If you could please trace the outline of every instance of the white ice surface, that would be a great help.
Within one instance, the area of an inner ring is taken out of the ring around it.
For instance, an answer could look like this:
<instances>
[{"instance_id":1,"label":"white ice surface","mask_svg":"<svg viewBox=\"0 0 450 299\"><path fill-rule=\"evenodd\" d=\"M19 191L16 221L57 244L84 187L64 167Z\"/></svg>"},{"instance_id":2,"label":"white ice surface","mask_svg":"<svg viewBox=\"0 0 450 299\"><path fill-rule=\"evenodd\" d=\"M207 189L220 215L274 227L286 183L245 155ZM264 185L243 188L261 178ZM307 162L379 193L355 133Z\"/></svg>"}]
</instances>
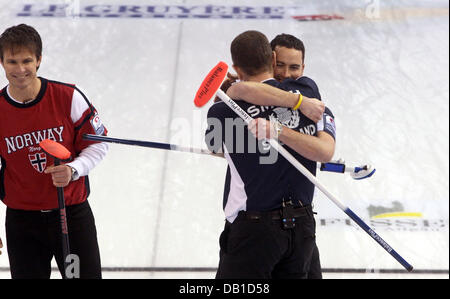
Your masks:
<instances>
[{"instance_id":1,"label":"white ice surface","mask_svg":"<svg viewBox=\"0 0 450 299\"><path fill-rule=\"evenodd\" d=\"M281 32L299 36L306 45L306 74L317 82L323 99L334 113L337 126L336 158L343 158L350 164L372 164L378 169L372 178L357 182L346 175L319 173L318 178L344 203L367 222L374 221L379 234L417 269L449 270L449 233L448 228L449 200L449 28L448 1L361 1L300 1L225 1L170 1L170 5L192 6L199 5L299 6L304 14L335 14L344 16L343 20L297 22L289 18L278 20L265 20L113 18L17 17L17 12L26 4L38 2L31 0L10 1L0 0L0 31L20 23L32 24L41 34L44 44L43 59L39 75L50 79L78 84L97 108L110 136L203 147L203 128L208 107L201 109L194 108L193 97L204 76L220 59L232 65L228 46L237 34L250 29L262 31L271 39ZM89 200L95 215L103 267L216 267L218 262L218 238L223 226L222 196L226 165L224 160L213 157L112 144L106 159L90 174L91 192ZM317 235L323 268L401 269L400 265L359 228L334 225L320 225L320 220L345 219L345 215L317 190L315 201L318 222ZM402 212L420 213L419 217L370 219L369 205L391 208L394 202L401 202ZM8 267L6 249L0 257L0 267ZM133 1L138 5L155 5L159 1ZM0 76L0 87L6 86L7 82L3 72ZM6 244L4 226L0 225L0 236ZM95 3L121 3L116 0L99 0ZM0 219L4 219L5 205L0 205ZM375 274L347 274L365 277ZM214 274L198 273L202 277ZM401 278L393 273L390 278Z\"/></svg>"}]
</instances>

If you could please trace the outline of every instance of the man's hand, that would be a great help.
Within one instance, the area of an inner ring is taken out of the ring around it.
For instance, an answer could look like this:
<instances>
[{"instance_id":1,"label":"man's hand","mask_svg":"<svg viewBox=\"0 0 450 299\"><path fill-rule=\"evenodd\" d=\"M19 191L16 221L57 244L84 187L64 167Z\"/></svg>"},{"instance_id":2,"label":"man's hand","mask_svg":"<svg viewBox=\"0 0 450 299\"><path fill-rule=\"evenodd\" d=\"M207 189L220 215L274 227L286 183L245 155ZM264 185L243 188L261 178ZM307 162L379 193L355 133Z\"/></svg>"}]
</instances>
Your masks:
<instances>
[{"instance_id":1,"label":"man's hand","mask_svg":"<svg viewBox=\"0 0 450 299\"><path fill-rule=\"evenodd\" d=\"M276 131L276 125L271 121L267 120L263 118L258 118L254 119L248 124L248 128L253 135L259 140L272 138L277 139L279 134L280 133Z\"/></svg>"},{"instance_id":2,"label":"man's hand","mask_svg":"<svg viewBox=\"0 0 450 299\"><path fill-rule=\"evenodd\" d=\"M234 83L238 80L238 79L237 75L234 75L228 72L227 74L227 78L222 84L220 88L225 94L229 88ZM214 100L214 103L221 101L219 97L216 96Z\"/></svg>"},{"instance_id":3,"label":"man's hand","mask_svg":"<svg viewBox=\"0 0 450 299\"><path fill-rule=\"evenodd\" d=\"M325 110L325 104L321 101L315 98L310 98L303 96L303 99L299 109L304 115L316 123L322 119L323 114Z\"/></svg>"},{"instance_id":4,"label":"man's hand","mask_svg":"<svg viewBox=\"0 0 450 299\"><path fill-rule=\"evenodd\" d=\"M45 169L44 173L49 174L51 174L54 186L59 187L64 187L68 185L71 180L72 176L72 170L70 166L64 165L60 165L56 166L52 165Z\"/></svg>"}]
</instances>

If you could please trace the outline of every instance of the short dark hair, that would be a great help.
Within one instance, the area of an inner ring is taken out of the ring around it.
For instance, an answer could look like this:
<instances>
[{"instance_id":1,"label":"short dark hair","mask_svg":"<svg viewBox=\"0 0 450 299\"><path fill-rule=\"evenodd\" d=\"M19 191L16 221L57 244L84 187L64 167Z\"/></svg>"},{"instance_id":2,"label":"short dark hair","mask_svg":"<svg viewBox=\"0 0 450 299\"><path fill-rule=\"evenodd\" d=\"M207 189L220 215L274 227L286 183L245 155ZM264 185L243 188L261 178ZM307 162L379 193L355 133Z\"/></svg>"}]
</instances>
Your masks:
<instances>
[{"instance_id":1,"label":"short dark hair","mask_svg":"<svg viewBox=\"0 0 450 299\"><path fill-rule=\"evenodd\" d=\"M40 36L38 32L32 27L28 25L24 24L19 24L21 25L14 26L7 29L0 35L0 60L3 61L4 53L5 49L10 49L12 52L16 48L24 47L28 49L36 55L36 59L40 58L42 54L42 41Z\"/></svg>"},{"instance_id":2,"label":"short dark hair","mask_svg":"<svg viewBox=\"0 0 450 299\"><path fill-rule=\"evenodd\" d=\"M276 46L285 47L290 49L293 48L302 52L303 61L304 63L305 55L305 47L302 41L296 37L292 35L283 33L276 36L270 43L272 50L275 51Z\"/></svg>"},{"instance_id":3,"label":"short dark hair","mask_svg":"<svg viewBox=\"0 0 450 299\"><path fill-rule=\"evenodd\" d=\"M265 71L272 71L272 50L269 42L266 36L260 32L252 30L241 33L236 37L235 37L231 44L231 53L233 64L239 67L248 75L252 76L257 75Z\"/></svg>"}]
</instances>

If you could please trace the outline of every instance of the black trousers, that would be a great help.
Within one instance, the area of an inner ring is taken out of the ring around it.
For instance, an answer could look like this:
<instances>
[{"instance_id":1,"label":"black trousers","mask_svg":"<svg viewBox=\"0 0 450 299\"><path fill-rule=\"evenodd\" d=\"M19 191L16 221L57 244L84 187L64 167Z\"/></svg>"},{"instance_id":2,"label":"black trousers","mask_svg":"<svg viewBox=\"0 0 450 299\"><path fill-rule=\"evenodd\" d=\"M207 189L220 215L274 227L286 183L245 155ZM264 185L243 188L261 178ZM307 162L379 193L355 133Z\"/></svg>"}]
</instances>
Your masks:
<instances>
[{"instance_id":1,"label":"black trousers","mask_svg":"<svg viewBox=\"0 0 450 299\"><path fill-rule=\"evenodd\" d=\"M304 216L296 218L296 226L291 229L283 229L281 219L272 219L269 213L259 219L251 219L246 216L247 212L241 211L233 223L226 222L224 230L220 237L220 259L216 279L307 279L313 252L315 246L315 223L312 212L311 207L306 207L310 211Z\"/></svg>"},{"instance_id":2,"label":"black trousers","mask_svg":"<svg viewBox=\"0 0 450 299\"><path fill-rule=\"evenodd\" d=\"M310 268L308 274L308 279L322 279L322 271L320 262L319 251L317 245L315 245L313 251Z\"/></svg>"},{"instance_id":3,"label":"black trousers","mask_svg":"<svg viewBox=\"0 0 450 299\"><path fill-rule=\"evenodd\" d=\"M51 259L55 257L61 275L65 277L62 249L61 227L59 217L59 210L45 211L26 211L7 208L6 215L6 238L12 279L33 279L37 278L46 279L50 278L51 272ZM86 201L81 204L66 207L70 252L78 257L79 269L73 269L73 274L79 273L79 278L88 279L101 278L101 266L95 221L89 203Z\"/></svg>"}]
</instances>

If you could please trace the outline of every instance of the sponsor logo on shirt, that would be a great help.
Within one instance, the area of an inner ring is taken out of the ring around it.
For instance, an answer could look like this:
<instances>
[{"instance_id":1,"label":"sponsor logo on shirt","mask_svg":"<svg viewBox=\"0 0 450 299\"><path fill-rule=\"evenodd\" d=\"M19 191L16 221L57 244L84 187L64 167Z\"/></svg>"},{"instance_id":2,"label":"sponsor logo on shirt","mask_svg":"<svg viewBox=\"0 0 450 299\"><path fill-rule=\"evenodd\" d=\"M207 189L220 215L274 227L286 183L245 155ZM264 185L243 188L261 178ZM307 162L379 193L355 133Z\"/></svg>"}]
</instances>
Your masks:
<instances>
[{"instance_id":1,"label":"sponsor logo on shirt","mask_svg":"<svg viewBox=\"0 0 450 299\"><path fill-rule=\"evenodd\" d=\"M325 130L332 133L333 136L336 136L336 126L333 117L332 117L329 115L325 114Z\"/></svg>"},{"instance_id":2,"label":"sponsor logo on shirt","mask_svg":"<svg viewBox=\"0 0 450 299\"><path fill-rule=\"evenodd\" d=\"M300 122L300 116L298 111L296 109L295 111L291 109L280 107L273 109L273 114L272 112L271 116L276 118L281 124L289 128L293 129L298 127Z\"/></svg>"},{"instance_id":3,"label":"sponsor logo on shirt","mask_svg":"<svg viewBox=\"0 0 450 299\"><path fill-rule=\"evenodd\" d=\"M93 128L97 136L98 135L103 135L105 129L100 118L98 114L96 113L92 119L90 121Z\"/></svg>"}]
</instances>

